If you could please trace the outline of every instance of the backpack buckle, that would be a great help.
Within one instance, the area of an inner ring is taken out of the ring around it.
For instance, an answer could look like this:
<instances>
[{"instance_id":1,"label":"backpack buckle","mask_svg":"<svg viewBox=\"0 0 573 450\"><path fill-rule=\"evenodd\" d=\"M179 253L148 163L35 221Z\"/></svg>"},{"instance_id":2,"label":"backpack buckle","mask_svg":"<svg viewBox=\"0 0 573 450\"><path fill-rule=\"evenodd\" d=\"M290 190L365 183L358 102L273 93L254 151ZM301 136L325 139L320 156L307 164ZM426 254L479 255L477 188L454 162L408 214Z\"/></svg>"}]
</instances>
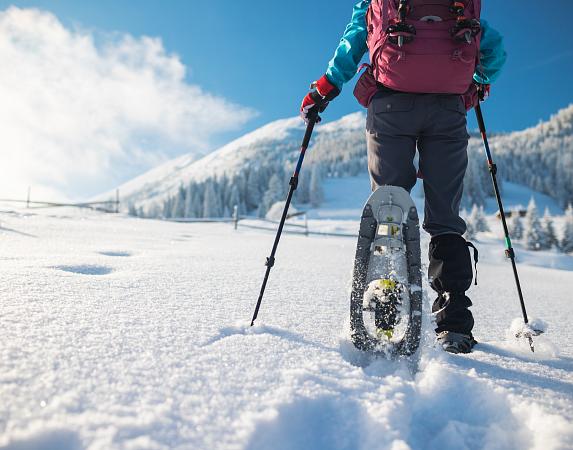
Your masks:
<instances>
[{"instance_id":1,"label":"backpack buckle","mask_svg":"<svg viewBox=\"0 0 573 450\"><path fill-rule=\"evenodd\" d=\"M386 34L389 38L390 42L397 45L401 47L406 43L411 42L416 34L416 30L414 26L410 24L404 22L400 22L395 24L390 25L386 30Z\"/></svg>"},{"instance_id":2,"label":"backpack buckle","mask_svg":"<svg viewBox=\"0 0 573 450\"><path fill-rule=\"evenodd\" d=\"M461 17L464 16L465 11L465 7L464 3L456 1L453 1L449 9L451 13L457 17Z\"/></svg>"},{"instance_id":3,"label":"backpack buckle","mask_svg":"<svg viewBox=\"0 0 573 450\"><path fill-rule=\"evenodd\" d=\"M456 24L452 29L451 27L450 33L455 40L460 41L464 41L471 44L473 38L478 35L481 31L481 25L478 19L468 19L464 17L459 17Z\"/></svg>"}]
</instances>

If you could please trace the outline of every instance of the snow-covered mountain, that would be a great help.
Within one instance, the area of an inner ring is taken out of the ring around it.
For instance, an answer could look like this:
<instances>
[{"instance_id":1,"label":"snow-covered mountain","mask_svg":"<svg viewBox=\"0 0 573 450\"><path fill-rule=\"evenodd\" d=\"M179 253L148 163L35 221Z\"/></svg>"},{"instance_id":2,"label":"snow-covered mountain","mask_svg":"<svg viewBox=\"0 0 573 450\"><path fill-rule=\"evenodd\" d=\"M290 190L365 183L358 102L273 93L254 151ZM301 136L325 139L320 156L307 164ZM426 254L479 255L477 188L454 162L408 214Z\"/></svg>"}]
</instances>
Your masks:
<instances>
[{"instance_id":1,"label":"snow-covered mountain","mask_svg":"<svg viewBox=\"0 0 573 450\"><path fill-rule=\"evenodd\" d=\"M273 122L230 143L197 161L185 155L152 170L119 187L124 208L131 207L152 215L163 215L177 207L177 194L181 203L188 192L187 202L194 201L202 204L195 207L195 215L200 215L205 201L206 183L214 183L213 191L221 203L212 210L224 214L233 208L230 203L242 204L247 211L256 207L270 188L270 177L277 172L282 182L286 180L298 156L300 143L304 132L304 125L298 117ZM523 131L492 136L490 141L501 170L501 178L517 182L553 197L563 206L573 200L573 104L559 112L548 121ZM367 165L364 132L365 114L358 112L317 127L307 157L307 165L320 165L322 174L331 177L340 177L365 173ZM491 195L491 184L484 160L481 140L474 135L469 142L470 163L465 182L465 207L473 203L484 204L487 197ZM277 196L282 196L280 190L275 189ZM192 190L198 191L192 200ZM187 205L187 211L194 209ZM237 185L236 192L231 191Z\"/></svg>"},{"instance_id":2,"label":"snow-covered mountain","mask_svg":"<svg viewBox=\"0 0 573 450\"><path fill-rule=\"evenodd\" d=\"M492 147L494 152L499 155L501 175L504 179L525 185L535 190L553 197L564 207L573 201L573 104L551 117L549 121L540 123L534 127L520 132L516 132L494 139Z\"/></svg>"},{"instance_id":3,"label":"snow-covered mountain","mask_svg":"<svg viewBox=\"0 0 573 450\"><path fill-rule=\"evenodd\" d=\"M138 206L145 205L162 200L167 196L173 194L182 184L186 185L191 181L201 182L213 177L219 177L225 174L231 174L250 163L257 165L284 155L286 157L298 148L300 140L304 132L304 126L296 119L286 119L270 123L228 144L199 160L195 160L187 155L182 156L167 162L152 170L124 184L119 187L123 200Z\"/></svg>"}]
</instances>

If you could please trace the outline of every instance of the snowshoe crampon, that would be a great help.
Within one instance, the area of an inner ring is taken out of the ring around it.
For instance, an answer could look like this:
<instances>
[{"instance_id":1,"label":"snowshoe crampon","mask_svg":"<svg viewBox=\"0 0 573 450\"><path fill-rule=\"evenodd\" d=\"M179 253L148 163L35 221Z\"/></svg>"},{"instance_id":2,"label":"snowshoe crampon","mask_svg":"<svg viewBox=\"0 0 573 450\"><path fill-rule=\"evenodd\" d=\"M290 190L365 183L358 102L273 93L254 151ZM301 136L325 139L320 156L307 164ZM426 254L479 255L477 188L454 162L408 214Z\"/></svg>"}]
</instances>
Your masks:
<instances>
[{"instance_id":1,"label":"snowshoe crampon","mask_svg":"<svg viewBox=\"0 0 573 450\"><path fill-rule=\"evenodd\" d=\"M388 357L412 355L418 348L421 332L422 292L419 221L416 208L408 192L400 187L390 186L382 186L372 193L365 206L362 214L353 275L350 312L351 332L351 339L355 347L363 351Z\"/></svg>"}]
</instances>

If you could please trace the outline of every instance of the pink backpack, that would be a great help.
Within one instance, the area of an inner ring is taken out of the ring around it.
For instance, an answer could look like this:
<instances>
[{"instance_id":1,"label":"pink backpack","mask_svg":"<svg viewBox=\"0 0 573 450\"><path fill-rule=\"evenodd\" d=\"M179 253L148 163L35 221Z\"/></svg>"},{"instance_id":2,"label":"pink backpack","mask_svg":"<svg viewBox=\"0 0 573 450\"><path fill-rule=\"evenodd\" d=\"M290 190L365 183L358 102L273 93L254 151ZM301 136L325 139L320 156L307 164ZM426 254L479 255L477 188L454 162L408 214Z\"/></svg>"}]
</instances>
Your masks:
<instances>
[{"instance_id":1,"label":"pink backpack","mask_svg":"<svg viewBox=\"0 0 573 450\"><path fill-rule=\"evenodd\" d=\"M367 43L370 52L371 66L358 82L355 93L361 104L368 103L375 92L376 81L387 87L401 92L426 93L463 94L469 91L479 56L481 0L465 0L461 1L441 0L372 0L367 13L366 20L368 31Z\"/></svg>"}]
</instances>

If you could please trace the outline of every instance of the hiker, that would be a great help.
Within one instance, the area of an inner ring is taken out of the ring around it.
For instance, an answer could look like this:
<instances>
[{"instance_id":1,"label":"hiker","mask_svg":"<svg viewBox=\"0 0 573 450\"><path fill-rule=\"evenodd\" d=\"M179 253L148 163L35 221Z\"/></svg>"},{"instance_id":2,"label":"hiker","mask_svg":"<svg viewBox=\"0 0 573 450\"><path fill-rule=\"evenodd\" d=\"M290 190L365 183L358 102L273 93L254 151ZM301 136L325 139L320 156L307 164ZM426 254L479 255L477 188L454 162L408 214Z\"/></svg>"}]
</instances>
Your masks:
<instances>
[{"instance_id":1,"label":"hiker","mask_svg":"<svg viewBox=\"0 0 573 450\"><path fill-rule=\"evenodd\" d=\"M459 212L467 161L468 139L466 113L477 101L478 93L484 100L489 93L490 85L498 76L506 58L501 35L480 17L481 0L450 1L446 0L363 0L355 4L352 16L325 74L315 84L315 89L304 97L300 112L306 122L311 114L318 114L340 93L344 84L354 77L364 53L370 51L370 63L356 85L355 95L360 103L368 109L366 124L368 167L373 190L382 185L395 185L411 191L418 176L422 178L425 195L425 212L423 228L431 237L429 248L429 276L431 286L438 294L432 309L436 319L437 340L446 351L469 353L476 342L472 334L474 320L469 308L473 304L465 294L473 280L472 264L467 242L463 237L467 227ZM417 147L419 155L419 173L415 170L414 161Z\"/></svg>"}]
</instances>

